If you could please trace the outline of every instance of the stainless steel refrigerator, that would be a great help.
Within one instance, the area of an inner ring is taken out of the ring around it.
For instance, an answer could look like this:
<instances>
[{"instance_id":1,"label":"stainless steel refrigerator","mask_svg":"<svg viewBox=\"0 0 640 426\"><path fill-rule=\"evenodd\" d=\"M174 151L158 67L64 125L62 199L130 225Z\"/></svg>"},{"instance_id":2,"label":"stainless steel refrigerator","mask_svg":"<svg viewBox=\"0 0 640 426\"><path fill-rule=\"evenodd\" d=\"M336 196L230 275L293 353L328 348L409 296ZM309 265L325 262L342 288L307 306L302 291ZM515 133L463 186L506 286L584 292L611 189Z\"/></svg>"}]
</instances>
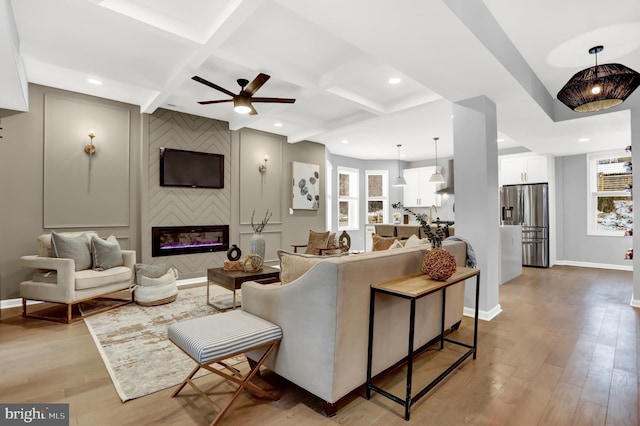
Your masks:
<instances>
[{"instance_id":1,"label":"stainless steel refrigerator","mask_svg":"<svg viewBox=\"0 0 640 426\"><path fill-rule=\"evenodd\" d=\"M542 184L508 185L501 187L500 195L501 205L501 220L503 225L522 225L522 266L549 267L549 223L548 200L548 184Z\"/></svg>"}]
</instances>

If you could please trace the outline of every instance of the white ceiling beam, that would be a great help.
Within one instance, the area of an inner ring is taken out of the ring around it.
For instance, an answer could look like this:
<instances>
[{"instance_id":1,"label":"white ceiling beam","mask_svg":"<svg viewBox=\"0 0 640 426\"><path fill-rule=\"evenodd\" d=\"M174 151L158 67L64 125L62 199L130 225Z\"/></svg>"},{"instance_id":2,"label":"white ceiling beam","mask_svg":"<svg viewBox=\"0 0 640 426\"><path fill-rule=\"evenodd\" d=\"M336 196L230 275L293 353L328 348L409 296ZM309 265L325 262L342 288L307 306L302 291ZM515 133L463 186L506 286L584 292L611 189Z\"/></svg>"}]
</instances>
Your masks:
<instances>
[{"instance_id":1,"label":"white ceiling beam","mask_svg":"<svg viewBox=\"0 0 640 426\"><path fill-rule=\"evenodd\" d=\"M262 3L258 0L232 0L227 4L227 8L221 13L216 27L212 28L212 33L206 42L191 55L188 59L178 66L177 70L160 91L158 95L150 97L141 107L141 112L151 114L166 101L178 87L193 76L193 72L207 60L213 51L231 36Z\"/></svg>"}]
</instances>

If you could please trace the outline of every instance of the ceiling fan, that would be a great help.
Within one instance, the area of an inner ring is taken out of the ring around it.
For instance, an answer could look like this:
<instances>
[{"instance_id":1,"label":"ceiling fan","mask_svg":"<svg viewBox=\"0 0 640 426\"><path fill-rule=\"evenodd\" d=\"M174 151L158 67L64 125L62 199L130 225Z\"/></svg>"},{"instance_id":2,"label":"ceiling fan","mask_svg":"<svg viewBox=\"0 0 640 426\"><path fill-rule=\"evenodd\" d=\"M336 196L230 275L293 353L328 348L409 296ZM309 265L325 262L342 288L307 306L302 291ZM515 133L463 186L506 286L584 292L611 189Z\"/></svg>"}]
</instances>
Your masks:
<instances>
[{"instance_id":1,"label":"ceiling fan","mask_svg":"<svg viewBox=\"0 0 640 426\"><path fill-rule=\"evenodd\" d=\"M192 79L226 94L232 97L232 99L215 100L205 101L199 101L198 103L204 105L219 103L229 102L233 101L234 105L234 110L239 113L253 115L258 114L252 104L253 102L276 103L294 103L296 99L286 98L258 97L253 97L256 91L262 87L270 78L271 76L261 73L250 83L245 79L238 79L237 82L241 86L241 90L237 95L232 92L206 80L198 76L193 76Z\"/></svg>"}]
</instances>

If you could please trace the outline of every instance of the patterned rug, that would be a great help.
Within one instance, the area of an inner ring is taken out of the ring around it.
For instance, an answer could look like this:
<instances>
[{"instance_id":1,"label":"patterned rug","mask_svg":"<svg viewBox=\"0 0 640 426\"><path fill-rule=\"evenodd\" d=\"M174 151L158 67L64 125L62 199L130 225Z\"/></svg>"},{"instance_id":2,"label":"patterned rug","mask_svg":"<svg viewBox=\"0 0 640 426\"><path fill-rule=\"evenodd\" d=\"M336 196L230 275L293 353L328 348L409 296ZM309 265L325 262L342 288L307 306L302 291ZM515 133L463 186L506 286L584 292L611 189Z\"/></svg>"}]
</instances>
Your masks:
<instances>
[{"instance_id":1,"label":"patterned rug","mask_svg":"<svg viewBox=\"0 0 640 426\"><path fill-rule=\"evenodd\" d=\"M93 338L112 379L117 392L123 402L156 392L179 384L195 366L195 362L168 340L167 329L170 324L189 319L222 312L206 303L206 286L180 289L175 302L163 305L148 307L131 304L89 317L84 320ZM221 306L231 306L232 293L218 286L210 285L210 300ZM244 354L231 360L231 364L236 364L245 360Z\"/></svg>"}]
</instances>

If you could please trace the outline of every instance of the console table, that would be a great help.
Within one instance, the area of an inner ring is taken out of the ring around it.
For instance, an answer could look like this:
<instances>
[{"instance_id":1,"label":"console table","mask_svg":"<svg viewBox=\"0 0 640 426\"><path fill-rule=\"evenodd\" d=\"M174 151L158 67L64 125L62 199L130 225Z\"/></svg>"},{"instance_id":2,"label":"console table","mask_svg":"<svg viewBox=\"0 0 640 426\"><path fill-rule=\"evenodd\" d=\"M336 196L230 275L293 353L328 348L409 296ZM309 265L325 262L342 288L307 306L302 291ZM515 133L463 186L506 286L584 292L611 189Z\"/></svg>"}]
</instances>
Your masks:
<instances>
[{"instance_id":1,"label":"console table","mask_svg":"<svg viewBox=\"0 0 640 426\"><path fill-rule=\"evenodd\" d=\"M462 267L458 267L455 273L447 281L436 281L421 273L411 274L370 286L370 308L366 392L366 399L370 399L373 390L405 407L405 420L409 421L411 406L453 371L466 359L471 355L476 359L480 274L480 270ZM376 293L382 293L410 300L410 308L407 365L406 394L404 400L372 384L372 369L374 318ZM416 300L438 291L442 292L442 307L440 338L440 349L443 349L445 341L468 348L469 349L442 373L419 391L416 395L412 397L412 383ZM471 345L444 337L444 331L446 299L446 288L465 280L476 275L476 290L473 343Z\"/></svg>"}]
</instances>

